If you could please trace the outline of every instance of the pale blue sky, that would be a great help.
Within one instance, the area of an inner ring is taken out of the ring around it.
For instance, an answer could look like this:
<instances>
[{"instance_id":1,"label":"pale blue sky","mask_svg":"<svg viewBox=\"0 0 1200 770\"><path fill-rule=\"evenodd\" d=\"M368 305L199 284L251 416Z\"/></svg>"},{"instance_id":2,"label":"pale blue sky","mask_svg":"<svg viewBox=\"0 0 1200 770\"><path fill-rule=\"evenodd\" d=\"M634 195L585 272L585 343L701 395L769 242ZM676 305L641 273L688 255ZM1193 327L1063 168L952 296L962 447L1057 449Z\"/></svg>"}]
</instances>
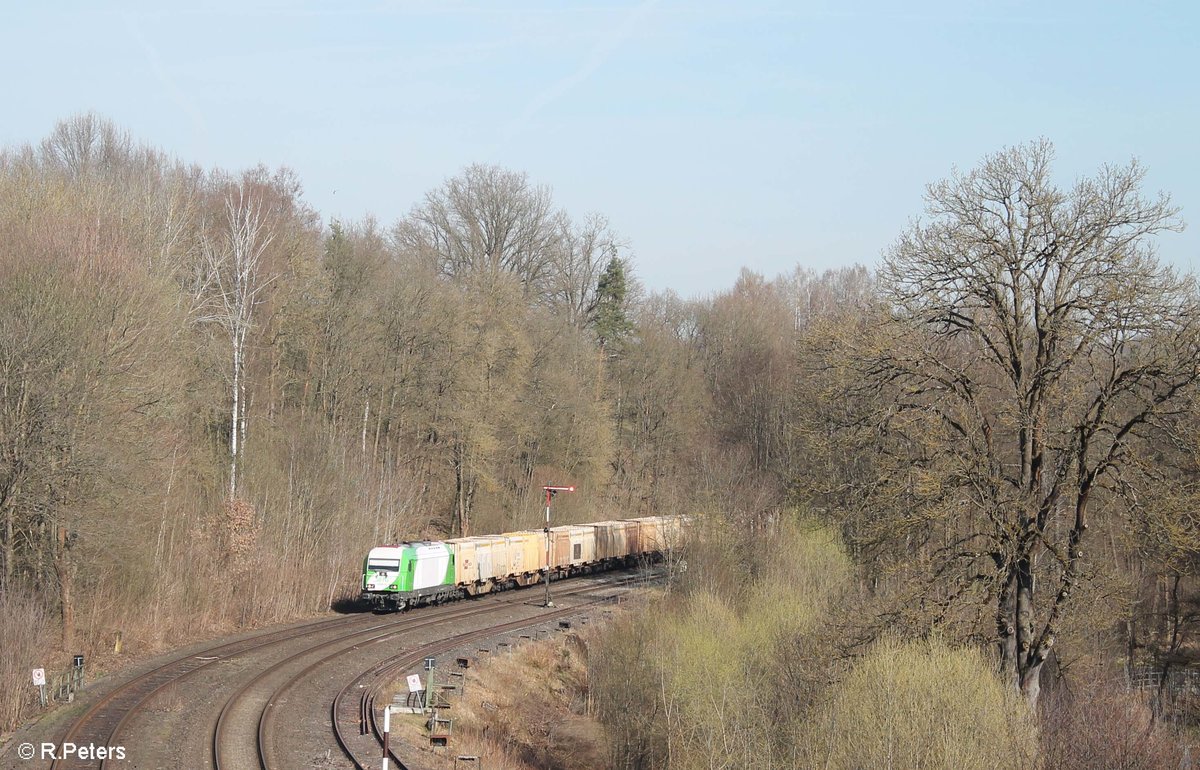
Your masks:
<instances>
[{"instance_id":1,"label":"pale blue sky","mask_svg":"<svg viewBox=\"0 0 1200 770\"><path fill-rule=\"evenodd\" d=\"M1200 268L1200 155L1193 145L1200 126L1196 79L1200 69L1200 13L1193 2L852 2L482 2L168 2L51 2L6 9L0 59L6 82L0 142L6 146L41 140L58 120L91 109L182 160L234 170L258 164L292 167L304 184L306 200L326 218L356 219L370 212L388 226L448 177L475 161L525 171L577 219L599 211L630 244L638 274L653 289L672 288L687 296L728 288L743 265L771 276L800 264L816 269L874 260L921 209L923 186L1004 147L1043 136L1055 142L1062 181L1137 156L1148 169L1147 188L1170 192L1193 228L1160 239L1160 254L1182 268Z\"/></svg>"}]
</instances>

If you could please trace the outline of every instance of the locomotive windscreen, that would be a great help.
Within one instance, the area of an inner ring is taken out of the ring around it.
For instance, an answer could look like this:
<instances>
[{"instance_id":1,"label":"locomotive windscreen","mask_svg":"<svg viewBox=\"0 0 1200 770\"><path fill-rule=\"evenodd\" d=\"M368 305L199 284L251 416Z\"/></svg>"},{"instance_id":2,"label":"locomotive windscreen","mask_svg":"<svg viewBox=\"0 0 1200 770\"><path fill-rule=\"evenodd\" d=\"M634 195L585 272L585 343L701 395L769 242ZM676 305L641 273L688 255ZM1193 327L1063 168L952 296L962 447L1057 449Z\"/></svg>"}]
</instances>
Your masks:
<instances>
[{"instance_id":1,"label":"locomotive windscreen","mask_svg":"<svg viewBox=\"0 0 1200 770\"><path fill-rule=\"evenodd\" d=\"M368 570L381 571L396 572L400 570L400 559L371 559L368 563Z\"/></svg>"}]
</instances>

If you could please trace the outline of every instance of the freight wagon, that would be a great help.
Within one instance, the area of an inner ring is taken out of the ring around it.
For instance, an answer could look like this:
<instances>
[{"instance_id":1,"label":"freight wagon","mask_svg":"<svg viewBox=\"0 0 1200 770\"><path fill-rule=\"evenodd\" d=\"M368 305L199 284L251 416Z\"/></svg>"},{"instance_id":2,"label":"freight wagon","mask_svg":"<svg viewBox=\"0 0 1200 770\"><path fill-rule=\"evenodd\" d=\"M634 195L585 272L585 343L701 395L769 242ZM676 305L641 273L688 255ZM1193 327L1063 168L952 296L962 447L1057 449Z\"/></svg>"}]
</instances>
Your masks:
<instances>
[{"instance_id":1,"label":"freight wagon","mask_svg":"<svg viewBox=\"0 0 1200 770\"><path fill-rule=\"evenodd\" d=\"M546 578L556 579L598 570L633 565L640 559L657 558L680 546L688 518L681 516L661 516L552 527L549 531L549 544L544 529L451 539L443 542L423 541L373 547L363 564L362 598L382 609L399 609L536 584Z\"/></svg>"}]
</instances>

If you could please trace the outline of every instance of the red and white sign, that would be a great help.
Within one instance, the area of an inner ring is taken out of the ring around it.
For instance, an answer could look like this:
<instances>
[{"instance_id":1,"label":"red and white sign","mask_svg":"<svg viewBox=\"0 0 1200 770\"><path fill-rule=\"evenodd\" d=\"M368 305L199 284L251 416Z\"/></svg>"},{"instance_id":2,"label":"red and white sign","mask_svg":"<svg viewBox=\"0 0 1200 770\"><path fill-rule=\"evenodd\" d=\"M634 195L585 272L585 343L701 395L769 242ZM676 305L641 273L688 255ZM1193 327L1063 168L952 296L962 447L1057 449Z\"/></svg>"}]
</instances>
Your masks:
<instances>
[{"instance_id":1,"label":"red and white sign","mask_svg":"<svg viewBox=\"0 0 1200 770\"><path fill-rule=\"evenodd\" d=\"M411 694L422 690L423 689L421 680L419 675L415 674L407 675L407 683Z\"/></svg>"},{"instance_id":2,"label":"red and white sign","mask_svg":"<svg viewBox=\"0 0 1200 770\"><path fill-rule=\"evenodd\" d=\"M44 686L46 683L46 679L45 670L42 668L37 668L32 670L32 681L35 686Z\"/></svg>"}]
</instances>

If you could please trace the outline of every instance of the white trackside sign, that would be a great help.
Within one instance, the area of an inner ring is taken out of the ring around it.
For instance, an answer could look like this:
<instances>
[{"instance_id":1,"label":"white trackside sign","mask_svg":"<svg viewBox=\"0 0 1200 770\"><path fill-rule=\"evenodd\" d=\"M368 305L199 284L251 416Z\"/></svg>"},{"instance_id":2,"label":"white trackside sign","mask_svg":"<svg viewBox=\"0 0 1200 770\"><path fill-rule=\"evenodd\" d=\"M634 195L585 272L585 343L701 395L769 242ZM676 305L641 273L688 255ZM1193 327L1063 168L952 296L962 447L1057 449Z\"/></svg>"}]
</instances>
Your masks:
<instances>
[{"instance_id":1,"label":"white trackside sign","mask_svg":"<svg viewBox=\"0 0 1200 770\"><path fill-rule=\"evenodd\" d=\"M411 693L417 692L423 689L420 676L416 674L412 674L407 677L407 681L410 692Z\"/></svg>"},{"instance_id":2,"label":"white trackside sign","mask_svg":"<svg viewBox=\"0 0 1200 770\"><path fill-rule=\"evenodd\" d=\"M37 668L32 670L32 681L35 686L44 686L46 683L46 679L45 670L42 668Z\"/></svg>"}]
</instances>

